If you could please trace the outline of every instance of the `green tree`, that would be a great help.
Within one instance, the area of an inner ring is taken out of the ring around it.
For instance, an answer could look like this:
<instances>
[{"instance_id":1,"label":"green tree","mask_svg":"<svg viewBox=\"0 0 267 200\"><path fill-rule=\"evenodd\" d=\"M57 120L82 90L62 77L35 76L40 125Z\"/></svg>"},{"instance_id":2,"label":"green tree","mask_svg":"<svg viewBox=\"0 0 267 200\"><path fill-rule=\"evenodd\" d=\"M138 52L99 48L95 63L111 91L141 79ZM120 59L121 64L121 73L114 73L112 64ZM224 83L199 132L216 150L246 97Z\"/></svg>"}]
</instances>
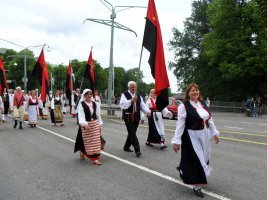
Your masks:
<instances>
[{"instance_id":1,"label":"green tree","mask_svg":"<svg viewBox=\"0 0 267 200\"><path fill-rule=\"evenodd\" d=\"M201 82L201 84L204 84L202 78L203 74L207 72L206 70L199 70L206 66L206 61L201 55L202 52L201 43L205 34L209 32L210 28L209 25L209 21L206 14L207 9L210 1L205 0L201 1L194 1L192 4L192 13L190 17L185 20L184 25L184 31L182 32L175 28L172 29L173 33L173 38L169 42L169 49L174 51L174 61L169 63L169 68L174 70L174 75L176 76L178 85L180 85L183 90L188 83L195 82ZM195 75L198 74L198 76Z\"/></svg>"},{"instance_id":2,"label":"green tree","mask_svg":"<svg viewBox=\"0 0 267 200\"><path fill-rule=\"evenodd\" d=\"M256 1L243 1L221 0L214 0L210 5L207 12L210 20L211 29L212 31L205 35L203 44L205 51L204 55L206 56L209 66L218 68L224 81L223 93L228 95L228 100L240 100L244 99L248 96L258 95L262 96L267 85L266 48L266 19L263 11Z\"/></svg>"}]
</instances>

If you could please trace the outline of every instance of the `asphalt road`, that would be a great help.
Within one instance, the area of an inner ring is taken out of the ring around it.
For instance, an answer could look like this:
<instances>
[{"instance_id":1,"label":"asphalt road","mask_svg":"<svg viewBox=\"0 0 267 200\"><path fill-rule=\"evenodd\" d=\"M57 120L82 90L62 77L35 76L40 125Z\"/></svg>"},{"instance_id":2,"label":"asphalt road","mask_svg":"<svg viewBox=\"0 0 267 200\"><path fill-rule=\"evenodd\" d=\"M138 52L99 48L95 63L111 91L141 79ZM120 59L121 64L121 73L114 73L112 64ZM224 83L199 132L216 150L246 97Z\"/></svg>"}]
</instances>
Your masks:
<instances>
[{"instance_id":1,"label":"asphalt road","mask_svg":"<svg viewBox=\"0 0 267 200\"><path fill-rule=\"evenodd\" d=\"M176 120L165 120L167 150L160 150L159 146L151 147L145 146L148 128L145 124L139 127L138 134L142 154L141 158L137 158L134 153L129 153L122 150L127 134L123 121L118 118L108 118L104 116L104 124L102 128L102 133L107 142L106 148L101 156L102 166L93 165L89 160L79 160L79 155L73 153L74 143L78 127L75 118L66 115L64 127L51 125L50 120L40 120L37 128L30 128L26 123L23 130L11 128L13 124L10 118L5 124L0 124L0 200L57 200L78 199L103 200L107 199L122 200L151 200L198 199L189 186L183 185L177 173L176 167L180 158L180 153L176 154L172 151L170 141L174 133ZM205 187L206 199L256 199L261 200L266 199L267 167L267 118L249 118L238 114L214 113L214 119L217 127L220 131L222 140L218 145L212 144L212 155L210 163L213 169L212 173L208 180L209 184Z\"/></svg>"}]
</instances>

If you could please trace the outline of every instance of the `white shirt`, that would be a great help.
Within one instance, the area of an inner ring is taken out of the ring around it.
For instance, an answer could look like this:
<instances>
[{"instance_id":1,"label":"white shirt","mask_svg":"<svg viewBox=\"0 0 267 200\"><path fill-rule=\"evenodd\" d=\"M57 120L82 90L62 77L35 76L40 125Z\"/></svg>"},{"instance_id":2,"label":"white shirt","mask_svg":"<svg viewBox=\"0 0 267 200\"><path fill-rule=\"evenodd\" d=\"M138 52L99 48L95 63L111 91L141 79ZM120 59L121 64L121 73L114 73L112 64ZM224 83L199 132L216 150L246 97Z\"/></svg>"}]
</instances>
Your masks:
<instances>
[{"instance_id":1,"label":"white shirt","mask_svg":"<svg viewBox=\"0 0 267 200\"><path fill-rule=\"evenodd\" d=\"M177 144L181 144L182 143L181 138L185 128L185 122L187 114L184 104L180 104L178 108L178 116L176 128L175 132L175 136L172 138L171 143ZM204 121L208 119L209 126L208 130L209 128L210 133L212 136L219 135L219 133L214 124L214 122L212 118L209 119L209 113L204 109L202 105L199 101L196 104L195 102L190 100L190 104L195 108L199 115Z\"/></svg>"},{"instance_id":2,"label":"white shirt","mask_svg":"<svg viewBox=\"0 0 267 200\"><path fill-rule=\"evenodd\" d=\"M122 94L120 100L120 108L125 110L129 108L131 105L132 103L130 98L129 100L124 96L126 95ZM140 96L141 99L140 106L141 111L145 113L145 114L150 113L150 109L149 108L144 102L142 97ZM132 96L133 98L134 94L131 94L131 93L128 89L128 91Z\"/></svg>"}]
</instances>

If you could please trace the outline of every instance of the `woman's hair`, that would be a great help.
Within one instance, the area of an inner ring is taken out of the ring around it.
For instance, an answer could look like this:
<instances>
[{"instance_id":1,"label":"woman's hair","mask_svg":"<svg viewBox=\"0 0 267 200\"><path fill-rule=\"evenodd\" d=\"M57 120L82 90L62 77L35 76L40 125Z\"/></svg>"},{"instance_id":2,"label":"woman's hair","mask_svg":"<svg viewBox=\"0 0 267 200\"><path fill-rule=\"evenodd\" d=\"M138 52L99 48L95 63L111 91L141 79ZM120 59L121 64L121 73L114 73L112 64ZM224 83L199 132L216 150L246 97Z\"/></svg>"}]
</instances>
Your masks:
<instances>
[{"instance_id":1,"label":"woman's hair","mask_svg":"<svg viewBox=\"0 0 267 200\"><path fill-rule=\"evenodd\" d=\"M199 90L199 98L197 99L202 100L203 100L202 96L201 95L199 85L195 84L197 83L192 83L188 85L187 86L186 91L184 99L184 101L186 101L190 99L189 95L188 95L190 90L191 90L192 87L194 87Z\"/></svg>"}]
</instances>

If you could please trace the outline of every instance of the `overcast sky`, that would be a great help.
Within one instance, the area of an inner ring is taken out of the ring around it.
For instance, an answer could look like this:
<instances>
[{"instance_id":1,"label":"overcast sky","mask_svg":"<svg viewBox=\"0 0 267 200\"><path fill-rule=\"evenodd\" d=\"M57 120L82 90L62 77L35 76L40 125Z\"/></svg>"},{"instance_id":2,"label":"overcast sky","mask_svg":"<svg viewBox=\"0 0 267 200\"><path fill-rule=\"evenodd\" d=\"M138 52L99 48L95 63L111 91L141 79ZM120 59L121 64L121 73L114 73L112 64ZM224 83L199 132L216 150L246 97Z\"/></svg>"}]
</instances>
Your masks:
<instances>
[{"instance_id":1,"label":"overcast sky","mask_svg":"<svg viewBox=\"0 0 267 200\"><path fill-rule=\"evenodd\" d=\"M0 29L0 38L19 44L25 47L47 43L51 49L45 52L45 57L46 61L52 64L62 64L67 65L69 60L76 59L83 61L88 59L91 46L93 46L93 58L99 62L103 68L109 67L111 27L89 21L83 23L85 19L89 18L110 20L111 11L98 0L6 0L1 0ZM127 70L138 66L139 62L145 23L145 19L147 8L132 8L117 13L115 21L133 30L137 33L137 37L131 32L115 29L114 35L113 54L114 66L118 66L123 67ZM165 53L166 66L168 66L168 62L173 60L173 53L168 51L167 44L172 37L172 27L176 27L182 31L185 19L191 15L191 6L192 0L155 0L156 6L161 27ZM143 6L147 7L148 0L107 0L114 6ZM154 82L149 66L147 62L149 54L144 48L142 60L141 69L144 73L146 83ZM176 79L173 74L169 69L168 74L172 92L176 92L178 88L176 84ZM20 48L7 42L0 40L0 47L11 48L17 51L21 50ZM41 47L33 49L35 56L39 56ZM120 10L116 7L116 11Z\"/></svg>"}]
</instances>

